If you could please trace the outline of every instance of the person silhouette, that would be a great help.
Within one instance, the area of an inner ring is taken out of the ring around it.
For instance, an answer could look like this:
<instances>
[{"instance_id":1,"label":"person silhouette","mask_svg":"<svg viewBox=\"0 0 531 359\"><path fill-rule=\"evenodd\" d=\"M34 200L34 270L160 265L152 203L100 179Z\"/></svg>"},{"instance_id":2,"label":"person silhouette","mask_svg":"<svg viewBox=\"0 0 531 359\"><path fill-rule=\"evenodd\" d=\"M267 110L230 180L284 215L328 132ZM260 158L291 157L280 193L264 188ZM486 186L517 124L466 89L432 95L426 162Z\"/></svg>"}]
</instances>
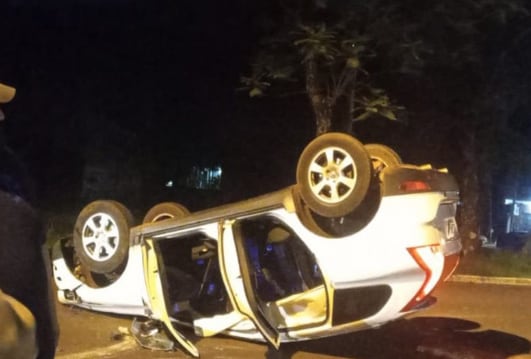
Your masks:
<instances>
[{"instance_id":1,"label":"person silhouette","mask_svg":"<svg viewBox=\"0 0 531 359\"><path fill-rule=\"evenodd\" d=\"M30 195L29 182L23 165L8 146L5 135L0 132L0 299L0 357L54 359L58 335L58 328L54 304L50 289L50 261L49 254L45 246L45 237L44 226L38 213L29 202ZM15 88L0 83L0 104L8 103L15 97ZM3 131L2 124L6 116L0 109L0 131ZM30 344L34 329L36 346Z\"/></svg>"}]
</instances>

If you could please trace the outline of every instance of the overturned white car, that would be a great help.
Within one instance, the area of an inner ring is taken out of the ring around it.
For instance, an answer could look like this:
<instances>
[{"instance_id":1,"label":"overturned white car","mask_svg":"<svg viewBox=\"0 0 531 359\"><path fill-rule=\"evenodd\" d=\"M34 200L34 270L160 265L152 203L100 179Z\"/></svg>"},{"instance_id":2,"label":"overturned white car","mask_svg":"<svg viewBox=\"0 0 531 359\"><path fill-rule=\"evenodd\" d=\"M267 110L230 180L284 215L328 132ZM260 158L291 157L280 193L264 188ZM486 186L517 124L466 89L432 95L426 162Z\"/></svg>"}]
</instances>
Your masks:
<instances>
[{"instance_id":1,"label":"overturned white car","mask_svg":"<svg viewBox=\"0 0 531 359\"><path fill-rule=\"evenodd\" d=\"M461 249L455 219L458 189L453 177L443 170L402 164L399 156L386 146L362 144L347 134L329 133L318 137L307 146L299 159L296 185L245 201L193 213L176 203L161 203L147 213L142 225L133 226L130 213L122 204L112 201L97 201L87 205L79 215L72 240L57 242L53 250L53 269L60 302L99 311L125 314L148 319L153 323L163 323L163 328L194 357L200 355L194 345L180 332L181 328L193 328L197 335L210 336L218 333L253 340L267 341L278 348L280 342L312 339L375 327L431 305L436 301L430 294L437 284L448 277L456 267Z\"/></svg>"}]
</instances>

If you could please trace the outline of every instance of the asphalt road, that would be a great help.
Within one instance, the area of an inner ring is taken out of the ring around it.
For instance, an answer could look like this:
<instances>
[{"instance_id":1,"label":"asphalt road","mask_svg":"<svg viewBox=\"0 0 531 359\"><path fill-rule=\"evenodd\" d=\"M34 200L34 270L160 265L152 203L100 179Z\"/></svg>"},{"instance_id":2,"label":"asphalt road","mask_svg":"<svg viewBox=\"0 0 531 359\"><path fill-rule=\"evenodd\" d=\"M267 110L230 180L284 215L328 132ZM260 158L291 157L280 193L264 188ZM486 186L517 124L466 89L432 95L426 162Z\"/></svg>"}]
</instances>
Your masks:
<instances>
[{"instance_id":1,"label":"asphalt road","mask_svg":"<svg viewBox=\"0 0 531 359\"><path fill-rule=\"evenodd\" d=\"M187 333L196 343L202 358L229 359L275 358L312 359L336 358L375 359L389 358L436 359L446 358L457 359L516 359L531 358L531 286L515 286L461 283L445 283L434 292L439 301L431 308L406 319L396 321L381 328L318 340L283 345L280 352L268 349L267 345L222 337L198 338L191 333ZM131 323L131 318L112 316L59 305L58 311L61 333L56 359L126 358L130 359L149 358L191 358L179 350L173 352L153 351L142 348L126 333Z\"/></svg>"}]
</instances>

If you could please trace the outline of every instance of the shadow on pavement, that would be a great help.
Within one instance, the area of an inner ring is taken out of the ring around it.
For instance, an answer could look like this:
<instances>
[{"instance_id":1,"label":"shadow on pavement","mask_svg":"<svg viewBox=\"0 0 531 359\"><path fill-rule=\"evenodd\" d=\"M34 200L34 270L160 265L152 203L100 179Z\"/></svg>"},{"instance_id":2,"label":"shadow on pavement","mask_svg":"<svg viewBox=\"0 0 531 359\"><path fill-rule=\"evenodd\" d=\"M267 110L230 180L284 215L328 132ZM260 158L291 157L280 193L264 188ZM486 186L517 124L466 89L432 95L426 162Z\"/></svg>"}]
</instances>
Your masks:
<instances>
[{"instance_id":1,"label":"shadow on pavement","mask_svg":"<svg viewBox=\"0 0 531 359\"><path fill-rule=\"evenodd\" d=\"M266 357L271 359L290 358L300 351L338 356L343 358L370 359L402 358L407 359L451 359L504 359L514 355L530 353L531 345L527 339L504 332L487 329L482 329L478 323L461 319L440 317L417 317L412 319L396 321L378 329L363 331L357 333L311 341L284 344L278 352L271 348L267 352Z\"/></svg>"}]
</instances>

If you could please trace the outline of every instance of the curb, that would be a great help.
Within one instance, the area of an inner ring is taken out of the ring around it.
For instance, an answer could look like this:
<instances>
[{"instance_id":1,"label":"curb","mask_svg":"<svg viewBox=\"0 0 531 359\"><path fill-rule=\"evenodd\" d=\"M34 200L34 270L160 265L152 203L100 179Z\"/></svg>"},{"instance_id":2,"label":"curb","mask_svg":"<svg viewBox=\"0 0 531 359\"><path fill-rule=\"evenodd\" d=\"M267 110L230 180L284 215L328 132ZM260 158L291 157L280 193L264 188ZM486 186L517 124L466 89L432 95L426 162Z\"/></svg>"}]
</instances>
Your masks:
<instances>
[{"instance_id":1,"label":"curb","mask_svg":"<svg viewBox=\"0 0 531 359\"><path fill-rule=\"evenodd\" d=\"M501 277L490 277L486 276L464 275L453 275L446 281L451 282L471 283L488 284L505 285L526 286L531 286L531 278Z\"/></svg>"}]
</instances>

